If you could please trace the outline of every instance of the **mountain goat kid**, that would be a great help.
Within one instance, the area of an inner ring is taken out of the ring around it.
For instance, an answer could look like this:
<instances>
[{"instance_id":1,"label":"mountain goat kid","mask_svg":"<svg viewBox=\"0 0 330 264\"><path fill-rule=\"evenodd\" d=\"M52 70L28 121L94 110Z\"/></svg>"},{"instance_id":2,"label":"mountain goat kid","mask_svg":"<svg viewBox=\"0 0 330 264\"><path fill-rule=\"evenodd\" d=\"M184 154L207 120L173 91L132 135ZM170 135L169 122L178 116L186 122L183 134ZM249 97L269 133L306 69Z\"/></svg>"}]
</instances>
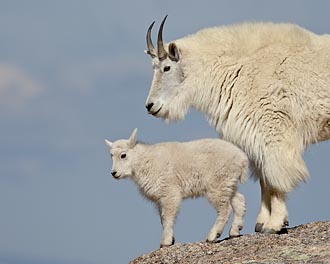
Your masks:
<instances>
[{"instance_id":1,"label":"mountain goat kid","mask_svg":"<svg viewBox=\"0 0 330 264\"><path fill-rule=\"evenodd\" d=\"M207 236L207 242L215 242L220 236L232 210L234 211L234 217L229 236L239 236L240 231L243 227L243 220L246 210L245 197L236 190L239 180L242 184L246 179L248 168L248 158L240 149L228 142L218 139L204 139L188 142L169 142L150 145L136 142L137 129L135 129L129 139L112 142L105 140L110 149L111 156L113 161L112 174L114 178L121 179L130 176L138 186L142 195L155 203L158 207L163 228L163 232L160 247L174 245L174 233L173 228L176 217L183 199L190 197L206 196L217 211L217 220Z\"/></svg>"}]
</instances>

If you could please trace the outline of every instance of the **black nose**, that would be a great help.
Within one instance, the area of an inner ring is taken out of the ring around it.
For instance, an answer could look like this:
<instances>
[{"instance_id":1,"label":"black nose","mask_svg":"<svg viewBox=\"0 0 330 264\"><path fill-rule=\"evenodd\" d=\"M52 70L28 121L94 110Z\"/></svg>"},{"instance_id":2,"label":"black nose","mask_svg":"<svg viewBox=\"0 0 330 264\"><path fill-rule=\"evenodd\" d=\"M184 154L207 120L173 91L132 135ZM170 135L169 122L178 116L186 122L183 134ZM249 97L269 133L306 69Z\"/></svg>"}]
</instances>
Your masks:
<instances>
[{"instance_id":1,"label":"black nose","mask_svg":"<svg viewBox=\"0 0 330 264\"><path fill-rule=\"evenodd\" d=\"M147 110L150 111L154 104L152 103L148 103L146 106Z\"/></svg>"},{"instance_id":2,"label":"black nose","mask_svg":"<svg viewBox=\"0 0 330 264\"><path fill-rule=\"evenodd\" d=\"M112 176L115 176L117 172L118 171L111 171Z\"/></svg>"}]
</instances>

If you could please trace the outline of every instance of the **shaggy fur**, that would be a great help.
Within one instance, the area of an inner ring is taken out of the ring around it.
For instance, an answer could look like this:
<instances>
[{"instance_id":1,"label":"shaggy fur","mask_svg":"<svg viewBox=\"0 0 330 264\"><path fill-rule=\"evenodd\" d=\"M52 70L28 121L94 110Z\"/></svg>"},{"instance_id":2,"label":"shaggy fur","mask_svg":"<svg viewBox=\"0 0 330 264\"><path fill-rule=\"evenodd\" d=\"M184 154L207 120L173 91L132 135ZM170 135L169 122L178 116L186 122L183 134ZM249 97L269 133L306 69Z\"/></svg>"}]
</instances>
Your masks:
<instances>
[{"instance_id":1,"label":"shaggy fur","mask_svg":"<svg viewBox=\"0 0 330 264\"><path fill-rule=\"evenodd\" d=\"M147 102L149 113L168 121L183 120L189 108L194 108L205 113L211 125L227 140L235 144L245 151L254 164L256 177L260 180L262 191L262 202L255 230L266 232L277 232L288 223L288 214L285 203L287 194L308 178L308 172L302 157L303 151L310 144L330 139L330 35L317 35L298 26L290 24L256 23L247 23L239 25L210 28L172 42L165 46L169 55L164 61L153 57L154 76ZM165 72L165 66L170 66L170 70ZM171 60L175 55L176 61Z\"/></svg>"},{"instance_id":2,"label":"shaggy fur","mask_svg":"<svg viewBox=\"0 0 330 264\"><path fill-rule=\"evenodd\" d=\"M118 140L113 143L105 140L110 149L113 162L112 175L118 179L129 177L135 181L142 194L158 206L163 228L163 234L160 246L168 246L174 244L174 236L173 225L183 199L190 197L206 196L217 212L217 219L207 238L208 242L215 242L220 236L232 210L234 211L234 219L230 231L230 236L238 236L243 226L243 220L246 209L244 196L237 191L237 184L246 180L248 169L248 158L240 149L228 142L218 139L205 139L183 143L177 142L170 142L151 145L136 143L136 129L128 140Z\"/></svg>"}]
</instances>

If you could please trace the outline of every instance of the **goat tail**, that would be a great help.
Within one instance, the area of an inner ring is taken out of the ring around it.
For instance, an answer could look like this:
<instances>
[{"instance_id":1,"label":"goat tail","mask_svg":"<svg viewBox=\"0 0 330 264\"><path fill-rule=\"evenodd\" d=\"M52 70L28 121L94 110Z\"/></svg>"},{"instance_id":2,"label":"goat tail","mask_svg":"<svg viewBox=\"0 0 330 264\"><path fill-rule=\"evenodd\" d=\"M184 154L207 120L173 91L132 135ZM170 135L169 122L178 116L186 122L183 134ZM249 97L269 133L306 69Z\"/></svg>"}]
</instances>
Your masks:
<instances>
[{"instance_id":1,"label":"goat tail","mask_svg":"<svg viewBox=\"0 0 330 264\"><path fill-rule=\"evenodd\" d=\"M239 179L242 184L246 182L248 178L248 177L249 161L247 157L242 164L241 175L240 173Z\"/></svg>"}]
</instances>

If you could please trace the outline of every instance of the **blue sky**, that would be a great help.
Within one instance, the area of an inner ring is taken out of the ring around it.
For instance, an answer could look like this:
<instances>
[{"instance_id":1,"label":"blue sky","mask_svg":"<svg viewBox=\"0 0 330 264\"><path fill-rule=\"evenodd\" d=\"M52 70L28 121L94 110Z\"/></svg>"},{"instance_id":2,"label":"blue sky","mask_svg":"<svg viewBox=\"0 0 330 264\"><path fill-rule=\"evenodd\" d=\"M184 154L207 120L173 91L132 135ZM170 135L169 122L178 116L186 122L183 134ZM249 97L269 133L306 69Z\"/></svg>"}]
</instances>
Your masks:
<instances>
[{"instance_id":1,"label":"blue sky","mask_svg":"<svg viewBox=\"0 0 330 264\"><path fill-rule=\"evenodd\" d=\"M60 0L56 1L40 0L27 1L3 0L0 4L0 247L0 264L22 264L125 263L138 256L158 248L161 234L161 225L154 207L140 196L134 184L129 181L115 181L110 177L111 161L103 139L108 138L112 140L129 137L134 127L139 127L139 138L150 143L174 140L182 141L217 136L202 114L192 111L183 123L167 124L147 114L144 105L149 89L152 77L151 59L142 52L146 48L145 37L147 28L153 20L161 21L165 14L169 15L164 32L165 42L180 37L205 27L250 21L294 22L317 33L330 33L330 1L236 1L150 1ZM308 148L305 159L311 174L310 181L289 195L290 227L312 221L330 220L329 167L330 143L326 142ZM191 242L204 240L215 219L215 212L204 199L184 201L175 229L177 242ZM251 181L240 188L247 198L248 206L244 233L252 233L259 206L259 185ZM229 233L227 228L223 237Z\"/></svg>"}]
</instances>

